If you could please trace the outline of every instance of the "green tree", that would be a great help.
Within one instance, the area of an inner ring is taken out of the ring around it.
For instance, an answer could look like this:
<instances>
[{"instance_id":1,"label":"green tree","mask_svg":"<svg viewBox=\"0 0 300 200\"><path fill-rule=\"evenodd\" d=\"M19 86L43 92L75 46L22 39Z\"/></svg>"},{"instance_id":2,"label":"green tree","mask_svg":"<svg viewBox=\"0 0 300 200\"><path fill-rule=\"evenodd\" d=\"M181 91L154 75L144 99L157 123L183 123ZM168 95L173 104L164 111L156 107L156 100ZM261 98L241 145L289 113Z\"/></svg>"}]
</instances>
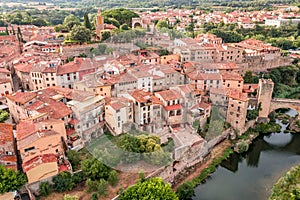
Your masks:
<instances>
[{"instance_id":1,"label":"green tree","mask_svg":"<svg viewBox=\"0 0 300 200\"><path fill-rule=\"evenodd\" d=\"M87 187L87 192L90 192L98 190L97 189L97 181L92 181L91 179L87 179L87 181L85 183L86 189Z\"/></svg>"},{"instance_id":2,"label":"green tree","mask_svg":"<svg viewBox=\"0 0 300 200\"><path fill-rule=\"evenodd\" d=\"M54 27L54 31L57 32L68 32L68 28L61 24L58 24L58 25Z\"/></svg>"},{"instance_id":3,"label":"green tree","mask_svg":"<svg viewBox=\"0 0 300 200\"><path fill-rule=\"evenodd\" d=\"M37 19L33 19L32 22L33 25L41 27L42 26L47 26L47 23L44 19L40 18L35 18Z\"/></svg>"},{"instance_id":4,"label":"green tree","mask_svg":"<svg viewBox=\"0 0 300 200\"><path fill-rule=\"evenodd\" d=\"M40 185L40 192L41 196L45 196L45 197L49 196L49 195L51 192L51 186L47 180L46 182L42 182Z\"/></svg>"},{"instance_id":5,"label":"green tree","mask_svg":"<svg viewBox=\"0 0 300 200\"><path fill-rule=\"evenodd\" d=\"M85 28L90 29L92 28L89 18L87 13L85 13L84 16L84 24Z\"/></svg>"},{"instance_id":6,"label":"green tree","mask_svg":"<svg viewBox=\"0 0 300 200\"><path fill-rule=\"evenodd\" d=\"M67 153L67 156L71 164L74 171L76 171L78 168L80 164L81 160L77 151L71 150L70 149Z\"/></svg>"},{"instance_id":7,"label":"green tree","mask_svg":"<svg viewBox=\"0 0 300 200\"><path fill-rule=\"evenodd\" d=\"M108 179L109 184L112 184L110 185L115 186L117 183L119 179L118 178L118 174L115 170L111 170L113 171L110 171Z\"/></svg>"},{"instance_id":8,"label":"green tree","mask_svg":"<svg viewBox=\"0 0 300 200\"><path fill-rule=\"evenodd\" d=\"M163 181L161 178L155 177L157 178L152 178L147 180L143 182L139 182L136 184L128 188L124 193L120 195L119 200L129 200L127 199L134 200L148 199L165 200L178 200L178 199L177 195L173 192L171 186Z\"/></svg>"},{"instance_id":9,"label":"green tree","mask_svg":"<svg viewBox=\"0 0 300 200\"><path fill-rule=\"evenodd\" d=\"M129 30L129 28L127 24L122 24L120 27L121 30Z\"/></svg>"},{"instance_id":10,"label":"green tree","mask_svg":"<svg viewBox=\"0 0 300 200\"><path fill-rule=\"evenodd\" d=\"M101 178L107 179L109 175L110 169L99 161L97 159L93 158L94 159L87 159L81 162L81 167L86 177L90 178L92 180L98 180Z\"/></svg>"},{"instance_id":11,"label":"green tree","mask_svg":"<svg viewBox=\"0 0 300 200\"><path fill-rule=\"evenodd\" d=\"M25 174L21 174L20 172L17 172L12 169L8 169L6 168L2 165L0 165L0 193L2 194L8 192L9 192L20 189L26 182L27 180Z\"/></svg>"},{"instance_id":12,"label":"green tree","mask_svg":"<svg viewBox=\"0 0 300 200\"><path fill-rule=\"evenodd\" d=\"M104 22L108 24L111 24L118 28L120 27L120 25L119 21L115 20L117 19L111 18L104 18Z\"/></svg>"},{"instance_id":13,"label":"green tree","mask_svg":"<svg viewBox=\"0 0 300 200\"><path fill-rule=\"evenodd\" d=\"M106 180L102 179L101 178L97 184L97 190L98 194L102 196L106 196L107 194L107 188L108 184Z\"/></svg>"},{"instance_id":14,"label":"green tree","mask_svg":"<svg viewBox=\"0 0 300 200\"><path fill-rule=\"evenodd\" d=\"M169 26L167 21L165 20L159 20L156 25L156 28L159 29L164 28L168 28Z\"/></svg>"},{"instance_id":15,"label":"green tree","mask_svg":"<svg viewBox=\"0 0 300 200\"><path fill-rule=\"evenodd\" d=\"M21 31L20 27L18 26L17 30L17 34L18 40L19 42L23 42L22 32Z\"/></svg>"},{"instance_id":16,"label":"green tree","mask_svg":"<svg viewBox=\"0 0 300 200\"><path fill-rule=\"evenodd\" d=\"M192 198L195 194L194 190L194 186L192 182L189 181L184 183L180 186L179 186L176 192L177 196L178 196L179 200L188 200L192 199Z\"/></svg>"},{"instance_id":17,"label":"green tree","mask_svg":"<svg viewBox=\"0 0 300 200\"><path fill-rule=\"evenodd\" d=\"M80 26L80 21L77 17L72 14L69 15L64 19L63 26L67 27L67 28L70 32L75 25Z\"/></svg>"},{"instance_id":18,"label":"green tree","mask_svg":"<svg viewBox=\"0 0 300 200\"><path fill-rule=\"evenodd\" d=\"M9 113L7 111L1 110L0 111L0 123L6 121L9 117Z\"/></svg>"},{"instance_id":19,"label":"green tree","mask_svg":"<svg viewBox=\"0 0 300 200\"><path fill-rule=\"evenodd\" d=\"M62 172L53 178L53 184L54 182L53 189L57 192L62 192L69 191L73 189L75 185L72 178L71 174L68 172Z\"/></svg>"},{"instance_id":20,"label":"green tree","mask_svg":"<svg viewBox=\"0 0 300 200\"><path fill-rule=\"evenodd\" d=\"M132 22L132 18L139 17L139 15L132 11L122 8L117 8L115 9L107 10L102 13L102 14L104 17L105 18L112 18L116 19L119 23L119 24L123 24L125 23L129 26L131 26Z\"/></svg>"},{"instance_id":21,"label":"green tree","mask_svg":"<svg viewBox=\"0 0 300 200\"><path fill-rule=\"evenodd\" d=\"M80 26L74 25L72 29L70 33L71 33L70 38L72 40L82 42L89 42L91 39L91 34L90 30L84 27L85 26Z\"/></svg>"},{"instance_id":22,"label":"green tree","mask_svg":"<svg viewBox=\"0 0 300 200\"><path fill-rule=\"evenodd\" d=\"M110 38L111 36L110 31L102 31L101 34L101 41L104 41Z\"/></svg>"},{"instance_id":23,"label":"green tree","mask_svg":"<svg viewBox=\"0 0 300 200\"><path fill-rule=\"evenodd\" d=\"M8 35L9 35L8 28L6 26L5 34Z\"/></svg>"}]
</instances>

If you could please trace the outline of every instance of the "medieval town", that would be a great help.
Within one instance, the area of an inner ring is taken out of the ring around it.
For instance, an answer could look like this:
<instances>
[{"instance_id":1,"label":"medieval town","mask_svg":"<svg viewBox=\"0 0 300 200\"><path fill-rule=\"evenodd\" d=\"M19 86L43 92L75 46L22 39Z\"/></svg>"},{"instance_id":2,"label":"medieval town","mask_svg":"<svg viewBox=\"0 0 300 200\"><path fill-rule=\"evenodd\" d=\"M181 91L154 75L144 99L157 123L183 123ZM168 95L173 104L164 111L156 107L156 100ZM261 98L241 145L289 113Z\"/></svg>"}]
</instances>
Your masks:
<instances>
[{"instance_id":1,"label":"medieval town","mask_svg":"<svg viewBox=\"0 0 300 200\"><path fill-rule=\"evenodd\" d=\"M178 32L184 32L194 19L198 24L202 22L233 24L250 32L258 21L266 26L281 27L292 17L296 25L300 21L298 12L270 11L236 12L221 14L216 12L191 16L196 11L188 10L168 10L164 12L144 12L132 18L130 30L137 30L137 34L128 41L122 33L114 37L116 25L106 23L100 8L95 18L95 28L92 34L92 42L82 42L66 39L66 33L55 30L55 26L43 26L10 24L5 27L0 27L0 32L7 33L0 36L0 111L8 114L0 125L0 164L7 168L23 172L26 180L22 189L34 200L41 192L41 184L46 181L52 183L56 177L63 172L74 174L82 172L87 176L83 164L74 164L73 154L81 154L86 151L106 165L116 170L121 181L120 174L145 172L145 178L160 177L174 188L178 188L185 179L210 159L219 150L221 152L228 148L238 152L242 147L240 138L258 123L270 123L270 113L281 108L290 108L300 113L300 100L274 97L274 81L264 74L281 67L293 65L294 60L300 58L299 52L286 53L280 48L255 38L248 38L238 42L228 42L215 34L194 32L188 37L179 37L174 33L161 31L153 21L167 20L173 27L180 19L180 24L176 26ZM114 153L115 147L109 147L102 144L104 140L121 142L120 137L128 134L140 140L155 140L160 156L156 155L154 151L139 151L139 153L151 152L155 155L138 160L133 158L129 162L130 154ZM251 72L257 83L250 83L244 78ZM135 183L126 180L122 187L126 188ZM111 192L110 198L117 196L117 192ZM139 37L138 30L146 30ZM117 156L121 157L117 163L113 161ZM232 139L238 142L232 144ZM172 146L167 149L162 146Z\"/></svg>"}]
</instances>

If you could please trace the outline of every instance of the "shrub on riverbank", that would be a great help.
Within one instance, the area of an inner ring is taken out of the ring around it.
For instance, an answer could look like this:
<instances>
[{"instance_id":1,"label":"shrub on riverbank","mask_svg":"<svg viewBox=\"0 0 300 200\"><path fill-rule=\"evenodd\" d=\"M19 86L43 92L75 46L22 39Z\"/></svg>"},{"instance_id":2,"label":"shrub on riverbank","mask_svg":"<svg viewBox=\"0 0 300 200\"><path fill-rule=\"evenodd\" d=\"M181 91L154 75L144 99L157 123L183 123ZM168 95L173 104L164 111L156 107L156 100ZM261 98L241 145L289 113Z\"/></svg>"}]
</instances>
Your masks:
<instances>
[{"instance_id":1,"label":"shrub on riverbank","mask_svg":"<svg viewBox=\"0 0 300 200\"><path fill-rule=\"evenodd\" d=\"M267 124L262 123L260 124L256 124L254 131L255 129L255 131L260 133L263 134L267 134L276 132L280 132L281 128L282 127L278 124L271 122Z\"/></svg>"},{"instance_id":2,"label":"shrub on riverbank","mask_svg":"<svg viewBox=\"0 0 300 200\"><path fill-rule=\"evenodd\" d=\"M280 178L276 184L274 186L272 190L272 193L269 199L270 200L293 200L300 199L300 186L299 188L300 180L300 164L299 166L291 168L284 176Z\"/></svg>"}]
</instances>

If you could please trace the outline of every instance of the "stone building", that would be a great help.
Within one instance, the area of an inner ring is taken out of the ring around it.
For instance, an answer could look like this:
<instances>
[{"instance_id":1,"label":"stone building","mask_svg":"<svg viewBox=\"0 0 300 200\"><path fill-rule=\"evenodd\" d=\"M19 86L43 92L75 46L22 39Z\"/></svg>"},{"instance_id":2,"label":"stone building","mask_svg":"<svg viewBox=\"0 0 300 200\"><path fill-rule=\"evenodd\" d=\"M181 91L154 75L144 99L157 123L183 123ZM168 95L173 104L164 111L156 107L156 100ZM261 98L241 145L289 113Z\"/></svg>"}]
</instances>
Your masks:
<instances>
[{"instance_id":1,"label":"stone building","mask_svg":"<svg viewBox=\"0 0 300 200\"><path fill-rule=\"evenodd\" d=\"M248 104L248 100L247 93L242 93L236 90L230 90L228 94L228 108L227 113L226 122L230 123L233 128L238 131L240 135L244 129L246 119Z\"/></svg>"},{"instance_id":2,"label":"stone building","mask_svg":"<svg viewBox=\"0 0 300 200\"><path fill-rule=\"evenodd\" d=\"M110 129L115 136L119 135L122 133L126 132L125 125L133 123L134 121L133 101L125 98L126 97L121 97L117 98L112 98L112 99L105 107L105 120Z\"/></svg>"}]
</instances>

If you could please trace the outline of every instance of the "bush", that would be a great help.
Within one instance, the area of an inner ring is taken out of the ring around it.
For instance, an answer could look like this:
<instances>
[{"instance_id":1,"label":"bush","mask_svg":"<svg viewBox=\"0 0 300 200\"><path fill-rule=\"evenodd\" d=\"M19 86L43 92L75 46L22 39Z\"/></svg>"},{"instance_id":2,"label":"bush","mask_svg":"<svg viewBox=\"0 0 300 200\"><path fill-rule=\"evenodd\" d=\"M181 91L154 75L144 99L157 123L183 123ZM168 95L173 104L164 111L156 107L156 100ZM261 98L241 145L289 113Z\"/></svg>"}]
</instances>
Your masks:
<instances>
[{"instance_id":1,"label":"bush","mask_svg":"<svg viewBox=\"0 0 300 200\"><path fill-rule=\"evenodd\" d=\"M97 190L99 194L100 195L102 196L106 196L107 194L107 188L108 184L106 180L102 179L101 178L97 184Z\"/></svg>"},{"instance_id":2,"label":"bush","mask_svg":"<svg viewBox=\"0 0 300 200\"><path fill-rule=\"evenodd\" d=\"M98 195L95 191L92 195L90 200L98 200Z\"/></svg>"},{"instance_id":3,"label":"bush","mask_svg":"<svg viewBox=\"0 0 300 200\"><path fill-rule=\"evenodd\" d=\"M9 113L5 111L1 110L0 111L0 122L2 122L6 121L9 117Z\"/></svg>"},{"instance_id":4,"label":"bush","mask_svg":"<svg viewBox=\"0 0 300 200\"><path fill-rule=\"evenodd\" d=\"M72 179L72 177L70 173L68 172L62 172L53 178L53 182L54 182L53 188L56 192L60 192L71 191L74 187L75 185Z\"/></svg>"},{"instance_id":5,"label":"bush","mask_svg":"<svg viewBox=\"0 0 300 200\"><path fill-rule=\"evenodd\" d=\"M78 184L85 180L85 177L83 171L79 171L81 172L74 173L72 177L72 182L73 180L74 184Z\"/></svg>"},{"instance_id":6,"label":"bush","mask_svg":"<svg viewBox=\"0 0 300 200\"><path fill-rule=\"evenodd\" d=\"M180 186L179 186L176 192L176 193L179 198L179 200L188 200L192 199L192 198L195 194L194 187L192 183L192 182L189 181L184 183Z\"/></svg>"},{"instance_id":7,"label":"bush","mask_svg":"<svg viewBox=\"0 0 300 200\"><path fill-rule=\"evenodd\" d=\"M74 171L75 171L79 168L81 159L80 158L78 152L73 150L69 150L67 153L68 160L69 160L71 164Z\"/></svg>"},{"instance_id":8,"label":"bush","mask_svg":"<svg viewBox=\"0 0 300 200\"><path fill-rule=\"evenodd\" d=\"M117 184L118 180L118 173L114 170L112 170L109 174L108 180L109 184L112 184L110 185L115 186Z\"/></svg>"},{"instance_id":9,"label":"bush","mask_svg":"<svg viewBox=\"0 0 300 200\"><path fill-rule=\"evenodd\" d=\"M49 182L45 181L47 182L42 182L40 185L40 195L46 197L51 193L51 184L50 186Z\"/></svg>"},{"instance_id":10,"label":"bush","mask_svg":"<svg viewBox=\"0 0 300 200\"><path fill-rule=\"evenodd\" d=\"M291 168L289 172L288 172L282 177L278 180L278 181L274 186L272 190L272 193L269 199L272 200L290 200L294 199L295 200L300 198L299 180L300 178L300 164L299 166Z\"/></svg>"},{"instance_id":11,"label":"bush","mask_svg":"<svg viewBox=\"0 0 300 200\"><path fill-rule=\"evenodd\" d=\"M237 145L239 153L245 152L248 151L249 147L248 143L247 143L244 141L241 142L237 144Z\"/></svg>"}]
</instances>

